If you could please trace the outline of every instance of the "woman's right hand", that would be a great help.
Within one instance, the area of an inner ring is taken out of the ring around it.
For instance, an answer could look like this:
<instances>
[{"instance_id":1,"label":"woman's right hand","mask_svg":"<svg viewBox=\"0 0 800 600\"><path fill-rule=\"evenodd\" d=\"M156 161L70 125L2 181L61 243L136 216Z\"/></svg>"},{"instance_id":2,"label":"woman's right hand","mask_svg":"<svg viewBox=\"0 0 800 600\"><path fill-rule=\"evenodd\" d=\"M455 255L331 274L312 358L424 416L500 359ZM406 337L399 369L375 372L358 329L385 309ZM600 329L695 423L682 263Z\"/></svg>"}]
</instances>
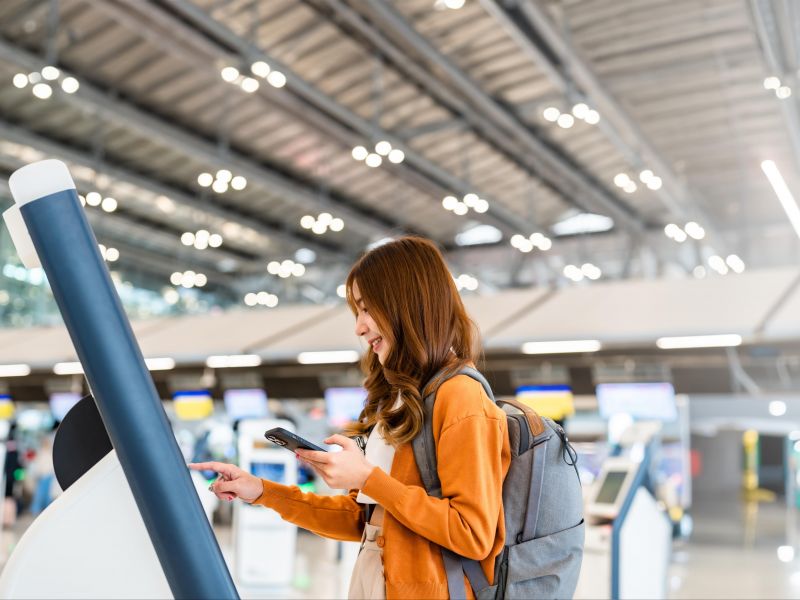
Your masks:
<instances>
[{"instance_id":1,"label":"woman's right hand","mask_svg":"<svg viewBox=\"0 0 800 600\"><path fill-rule=\"evenodd\" d=\"M195 470L211 470L216 472L221 476L208 487L219 499L230 501L237 498L250 504L263 494L263 487L261 479L256 477L234 465L218 462L204 462L202 463L188 463L189 468Z\"/></svg>"}]
</instances>

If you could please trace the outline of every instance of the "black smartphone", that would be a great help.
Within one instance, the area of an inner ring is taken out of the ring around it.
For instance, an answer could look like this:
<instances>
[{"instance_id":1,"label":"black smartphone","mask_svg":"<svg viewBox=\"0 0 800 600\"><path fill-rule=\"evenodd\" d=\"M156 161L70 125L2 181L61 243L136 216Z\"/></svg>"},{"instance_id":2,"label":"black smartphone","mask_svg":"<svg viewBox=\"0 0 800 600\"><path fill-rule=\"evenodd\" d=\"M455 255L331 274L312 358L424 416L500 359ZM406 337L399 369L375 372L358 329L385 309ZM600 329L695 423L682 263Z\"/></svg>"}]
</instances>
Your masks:
<instances>
[{"instance_id":1,"label":"black smartphone","mask_svg":"<svg viewBox=\"0 0 800 600\"><path fill-rule=\"evenodd\" d=\"M264 435L266 439L275 444L281 446L294 452L299 448L304 449L327 452L328 451L281 427L277 427L266 431Z\"/></svg>"}]
</instances>

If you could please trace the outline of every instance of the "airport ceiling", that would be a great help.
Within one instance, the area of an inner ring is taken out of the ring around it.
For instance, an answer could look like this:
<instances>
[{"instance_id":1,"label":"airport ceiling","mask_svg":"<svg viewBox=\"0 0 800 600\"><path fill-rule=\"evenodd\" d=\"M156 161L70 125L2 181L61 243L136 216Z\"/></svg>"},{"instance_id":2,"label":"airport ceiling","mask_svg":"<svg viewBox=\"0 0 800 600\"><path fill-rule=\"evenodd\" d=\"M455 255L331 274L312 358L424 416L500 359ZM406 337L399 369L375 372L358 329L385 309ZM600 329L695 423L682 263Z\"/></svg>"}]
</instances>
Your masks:
<instances>
[{"instance_id":1,"label":"airport ceiling","mask_svg":"<svg viewBox=\"0 0 800 600\"><path fill-rule=\"evenodd\" d=\"M353 260L371 243L406 231L429 236L446 248L454 273L470 273L487 289L562 282L564 265L590 262L602 269L603 278L691 274L712 255L739 255L749 269L797 263L799 241L759 165L767 158L778 164L791 189L797 189L800 146L796 86L800 54L800 5L789 0L396 0L91 0L2 0L0 11L0 165L3 174L42 156L68 161L81 194L116 198L116 211L87 207L99 241L120 250L119 264L168 280L172 272L190 270L207 275L209 286L241 299L246 292L264 290L317 301L334 296ZM610 231L557 235L552 227L584 212L613 219ZM692 221L706 230L705 238L679 243L665 236L664 226ZM268 271L269 261L307 261L305 275L285 279ZM374 167L354 157L354 146L373 154L378 141L388 141L395 150ZM223 236L222 245L200 249L183 244L181 237L202 230ZM510 241L538 232L553 241L550 250L519 251Z\"/></svg>"}]
</instances>

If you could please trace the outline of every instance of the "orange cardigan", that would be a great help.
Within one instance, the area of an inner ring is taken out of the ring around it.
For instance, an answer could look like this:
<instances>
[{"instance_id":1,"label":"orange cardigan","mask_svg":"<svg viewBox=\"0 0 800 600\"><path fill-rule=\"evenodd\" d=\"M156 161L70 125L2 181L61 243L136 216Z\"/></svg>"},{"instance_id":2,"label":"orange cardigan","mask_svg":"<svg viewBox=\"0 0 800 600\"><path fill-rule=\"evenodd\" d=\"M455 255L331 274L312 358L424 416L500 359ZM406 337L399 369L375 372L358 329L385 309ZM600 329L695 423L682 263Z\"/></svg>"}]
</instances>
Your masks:
<instances>
[{"instance_id":1,"label":"orange cardigan","mask_svg":"<svg viewBox=\"0 0 800 600\"><path fill-rule=\"evenodd\" d=\"M375 467L362 490L386 509L381 538L387 598L448 598L447 582L439 544L463 556L481 561L481 565L489 581L493 581L495 557L503 550L505 535L504 516L502 504L502 483L511 462L505 413L486 396L480 383L462 374L445 382L438 391L433 417L433 427L443 499L427 496L417 468L411 444L403 444L397 448L390 475ZM323 536L343 541L360 541L364 525L364 509L355 500L357 489L346 495L325 496L301 492L296 486L286 486L263 479L263 494L253 502L276 510L284 519ZM473 597L468 581L466 587L469 596Z\"/></svg>"}]
</instances>

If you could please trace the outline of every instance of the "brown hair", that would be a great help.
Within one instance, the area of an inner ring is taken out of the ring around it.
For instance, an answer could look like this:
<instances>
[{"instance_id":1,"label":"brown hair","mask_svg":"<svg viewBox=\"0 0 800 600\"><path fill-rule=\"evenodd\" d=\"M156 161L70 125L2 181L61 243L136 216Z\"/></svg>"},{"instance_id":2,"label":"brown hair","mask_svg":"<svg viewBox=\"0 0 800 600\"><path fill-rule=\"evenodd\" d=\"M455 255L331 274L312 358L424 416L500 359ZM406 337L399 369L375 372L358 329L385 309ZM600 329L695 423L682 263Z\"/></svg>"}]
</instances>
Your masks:
<instances>
[{"instance_id":1,"label":"brown hair","mask_svg":"<svg viewBox=\"0 0 800 600\"><path fill-rule=\"evenodd\" d=\"M396 446L411 441L421 430L423 422L423 398L436 389L444 377L430 381L440 370L448 376L469 363L474 363L478 354L476 328L468 316L442 254L434 243L421 237L403 237L370 250L353 266L346 280L346 297L352 311L357 315L358 307L353 296L353 284L357 283L361 298L389 346L384 365L380 365L377 354L369 350L362 358L361 367L366 376L364 383L367 393L367 399L358 421L350 426L346 433L353 435L367 434L378 422L383 424L385 441ZM402 404L394 410L398 392L402 395Z\"/></svg>"}]
</instances>

